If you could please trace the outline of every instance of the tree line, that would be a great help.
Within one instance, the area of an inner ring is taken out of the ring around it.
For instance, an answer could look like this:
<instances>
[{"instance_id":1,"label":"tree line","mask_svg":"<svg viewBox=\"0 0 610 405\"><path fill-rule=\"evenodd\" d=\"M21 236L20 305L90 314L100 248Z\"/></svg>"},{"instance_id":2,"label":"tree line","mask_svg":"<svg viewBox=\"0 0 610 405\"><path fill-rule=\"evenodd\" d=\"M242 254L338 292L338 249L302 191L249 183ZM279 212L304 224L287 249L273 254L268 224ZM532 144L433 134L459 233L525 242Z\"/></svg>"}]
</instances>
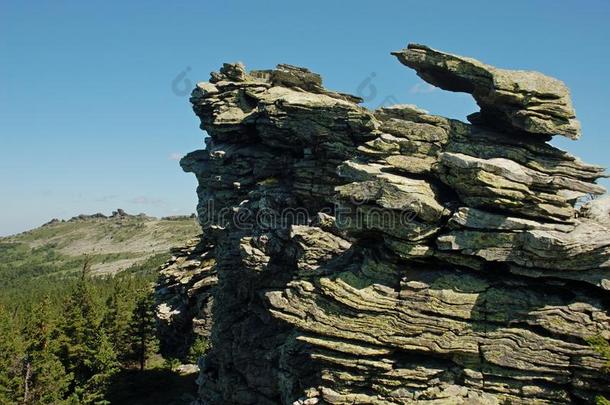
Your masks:
<instances>
[{"instance_id":1,"label":"tree line","mask_svg":"<svg viewBox=\"0 0 610 405\"><path fill-rule=\"evenodd\" d=\"M144 369L150 359L154 357L159 347L155 333L154 304L152 290L157 267L165 258L155 257L146 263L112 277L102 278L89 276L89 266L86 261L77 277L46 277L30 280L22 279L22 283L2 292L0 299L0 404L108 404L107 393L114 376L124 369Z\"/></svg>"}]
</instances>

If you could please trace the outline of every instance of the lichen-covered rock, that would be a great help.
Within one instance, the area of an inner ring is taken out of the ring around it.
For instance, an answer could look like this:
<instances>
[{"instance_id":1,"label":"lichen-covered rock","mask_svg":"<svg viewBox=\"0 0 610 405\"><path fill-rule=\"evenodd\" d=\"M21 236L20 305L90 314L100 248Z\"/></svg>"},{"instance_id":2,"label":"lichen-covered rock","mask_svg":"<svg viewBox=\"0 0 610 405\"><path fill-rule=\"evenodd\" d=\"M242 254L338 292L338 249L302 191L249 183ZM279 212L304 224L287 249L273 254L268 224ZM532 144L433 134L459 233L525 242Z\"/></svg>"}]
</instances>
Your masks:
<instances>
[{"instance_id":1,"label":"lichen-covered rock","mask_svg":"<svg viewBox=\"0 0 610 405\"><path fill-rule=\"evenodd\" d=\"M577 208L580 197L605 193L594 181L605 175L602 168L586 164L545 142L549 135L560 134L575 138L580 134L565 86L541 74L499 70L473 60L437 52L421 46L411 46L397 56L427 80L445 89L472 92L482 108L481 118L470 124L429 114L407 104L370 111L358 105L358 98L324 89L320 76L305 69L281 64L275 70L247 72L242 64L225 64L209 83L198 83L190 101L209 136L206 149L188 154L181 165L198 178L198 216L205 236L201 254L215 258L202 280L218 276L214 290L197 290L182 270L165 278L166 291L179 291L188 298L164 308L168 320L178 317L195 297L213 298L211 321L211 350L200 363L200 402L206 404L561 404L589 402L595 395L608 393L610 378L603 371L604 359L588 345L587 338L600 335L610 339L609 295L610 281L610 230L607 204L597 200Z\"/></svg>"},{"instance_id":2,"label":"lichen-covered rock","mask_svg":"<svg viewBox=\"0 0 610 405\"><path fill-rule=\"evenodd\" d=\"M184 359L188 355L188 350L197 336L208 338L211 332L212 324L212 309L214 292L217 281L213 251L203 238L189 241L185 246L172 249L172 258L161 267L155 290L155 297L158 304L156 308L157 328L160 339L162 353L171 357Z\"/></svg>"},{"instance_id":3,"label":"lichen-covered rock","mask_svg":"<svg viewBox=\"0 0 610 405\"><path fill-rule=\"evenodd\" d=\"M575 116L568 90L564 83L556 79L537 72L500 69L480 62L474 59L441 52L422 45L411 44L405 49L394 53L402 63L416 70L419 76L426 81L445 90L471 93L481 108L481 114L472 119L481 120L487 124L507 129L515 129L529 134L547 136L562 135L576 140L581 134L580 125Z\"/></svg>"}]
</instances>

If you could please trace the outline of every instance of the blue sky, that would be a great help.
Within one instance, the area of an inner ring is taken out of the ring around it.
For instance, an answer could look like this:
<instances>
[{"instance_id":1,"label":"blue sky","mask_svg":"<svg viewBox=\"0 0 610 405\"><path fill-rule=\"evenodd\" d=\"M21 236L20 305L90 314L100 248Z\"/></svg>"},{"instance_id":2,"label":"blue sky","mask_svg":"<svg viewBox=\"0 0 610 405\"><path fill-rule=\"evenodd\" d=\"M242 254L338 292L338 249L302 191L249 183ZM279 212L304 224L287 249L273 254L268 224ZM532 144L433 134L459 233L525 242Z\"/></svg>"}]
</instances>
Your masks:
<instances>
[{"instance_id":1,"label":"blue sky","mask_svg":"<svg viewBox=\"0 0 610 405\"><path fill-rule=\"evenodd\" d=\"M499 67L537 70L564 80L570 88L585 135L577 142L560 139L553 142L590 162L610 166L608 127L608 99L610 92L610 2L604 1L374 1L209 1L103 1L0 1L0 236L34 227L54 217L67 218L80 213L105 212L120 207L130 212L144 212L156 216L195 212L195 177L182 172L176 159L184 153L203 147L203 135L188 102L188 89L226 61L243 61L248 68L270 68L281 62L305 66L323 75L327 88L365 95L368 106L376 107L387 98L395 102L416 104L434 113L461 119L477 109L469 96L430 89L413 73L388 53L414 41L454 53L471 56Z\"/></svg>"}]
</instances>

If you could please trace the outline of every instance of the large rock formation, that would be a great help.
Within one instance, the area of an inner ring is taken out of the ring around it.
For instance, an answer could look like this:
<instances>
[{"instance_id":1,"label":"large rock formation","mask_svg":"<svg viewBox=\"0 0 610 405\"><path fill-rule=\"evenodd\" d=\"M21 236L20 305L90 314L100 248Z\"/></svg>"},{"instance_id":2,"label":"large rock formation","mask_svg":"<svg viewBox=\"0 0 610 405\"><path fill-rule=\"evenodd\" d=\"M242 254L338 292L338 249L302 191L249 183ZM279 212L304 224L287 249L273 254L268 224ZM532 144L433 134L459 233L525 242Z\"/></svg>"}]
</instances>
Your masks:
<instances>
[{"instance_id":1,"label":"large rock formation","mask_svg":"<svg viewBox=\"0 0 610 405\"><path fill-rule=\"evenodd\" d=\"M605 172L545 143L553 134L576 138L581 134L565 85L540 73L502 70L415 44L395 55L427 81L447 90L471 92L482 109L470 124L429 114L406 104L369 111L358 104L358 98L324 89L320 76L302 68L279 64L275 70L247 72L242 64L226 64L192 92L191 102L208 136L206 148L189 154L180 163L198 178L198 215L205 237L197 249L210 251L218 281L213 294L211 351L200 363L200 397L203 404L392 404L415 403L458 404L555 404L584 402L609 391L609 377L603 373L604 359L586 344L591 336L610 338L609 298L610 280L610 222L607 199L576 207L580 197L605 193L595 182Z\"/></svg>"}]
</instances>

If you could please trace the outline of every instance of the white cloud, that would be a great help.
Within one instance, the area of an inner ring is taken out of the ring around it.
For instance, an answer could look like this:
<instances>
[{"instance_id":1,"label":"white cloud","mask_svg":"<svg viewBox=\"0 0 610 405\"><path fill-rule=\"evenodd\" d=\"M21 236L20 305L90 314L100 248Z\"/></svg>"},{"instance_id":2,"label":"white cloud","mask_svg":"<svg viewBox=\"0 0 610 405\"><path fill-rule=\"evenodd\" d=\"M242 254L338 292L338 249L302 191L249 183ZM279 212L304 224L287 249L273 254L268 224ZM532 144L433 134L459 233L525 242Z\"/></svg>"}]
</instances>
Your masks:
<instances>
[{"instance_id":1,"label":"white cloud","mask_svg":"<svg viewBox=\"0 0 610 405\"><path fill-rule=\"evenodd\" d=\"M170 153L168 157L169 160L179 161L184 155L180 153L176 152L172 152L174 153Z\"/></svg>"},{"instance_id":2,"label":"white cloud","mask_svg":"<svg viewBox=\"0 0 610 405\"><path fill-rule=\"evenodd\" d=\"M437 88L427 83L418 83L411 87L412 88L408 91L412 94L428 94L434 92Z\"/></svg>"}]
</instances>

